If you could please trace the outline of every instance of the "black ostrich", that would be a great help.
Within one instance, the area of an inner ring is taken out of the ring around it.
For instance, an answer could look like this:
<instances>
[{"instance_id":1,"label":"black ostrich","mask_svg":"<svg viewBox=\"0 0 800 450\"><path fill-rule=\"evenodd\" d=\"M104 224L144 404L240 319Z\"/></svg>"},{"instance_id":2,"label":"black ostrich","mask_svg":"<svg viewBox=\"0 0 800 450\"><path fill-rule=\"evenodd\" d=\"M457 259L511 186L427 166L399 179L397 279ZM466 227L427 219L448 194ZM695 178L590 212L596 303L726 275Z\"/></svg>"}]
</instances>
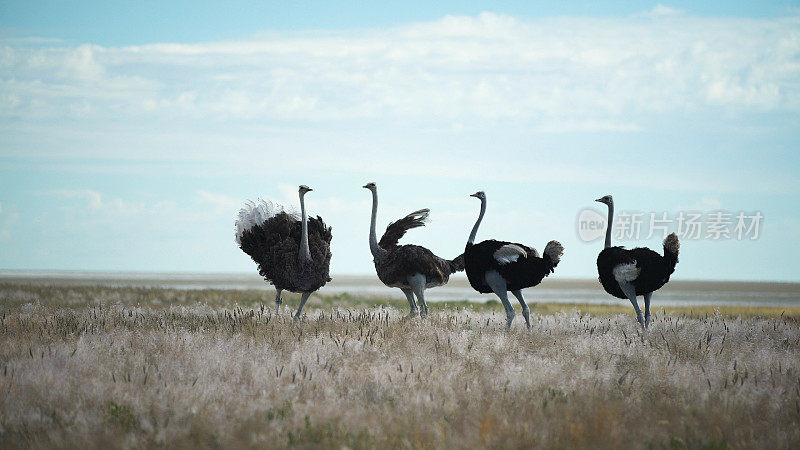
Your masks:
<instances>
[{"instance_id":1,"label":"black ostrich","mask_svg":"<svg viewBox=\"0 0 800 450\"><path fill-rule=\"evenodd\" d=\"M376 183L371 182L362 187L370 190L373 196L369 241L370 248L378 277L386 286L400 288L407 298L410 306L410 316L414 316L421 310L422 315L427 315L429 311L424 295L424 289L441 286L447 283L451 274L464 269L463 254L452 261L438 257L426 248L416 245L398 245L398 241L410 229L423 226L429 213L428 209L418 210L395 222L389 224L379 242L376 236L376 220L378 200ZM419 305L419 310L414 299L415 294Z\"/></svg>"},{"instance_id":2,"label":"black ostrich","mask_svg":"<svg viewBox=\"0 0 800 450\"><path fill-rule=\"evenodd\" d=\"M611 194L595 200L608 206L608 222L605 240L605 248L598 254L597 263L599 279L604 288L609 294L622 299L628 299L632 304L637 315L637 319L643 328L647 328L651 322L650 307L652 293L668 282L677 262L680 244L677 235L673 232L665 238L663 242L664 256L660 255L651 249L639 247L630 250L619 246L611 247L611 238L614 209L613 200ZM644 318L635 298L640 295L644 296L645 308Z\"/></svg>"},{"instance_id":3,"label":"black ostrich","mask_svg":"<svg viewBox=\"0 0 800 450\"><path fill-rule=\"evenodd\" d=\"M302 184L299 188L301 216L286 213L281 205L261 200L256 204L250 201L240 210L237 225L236 240L242 250L252 258L258 265L259 274L274 285L277 291L276 301L276 313L280 310L282 290L302 293L300 304L295 316L298 319L309 296L329 281L329 277L331 230L318 215L316 218L307 218L303 196L312 189Z\"/></svg>"},{"instance_id":4,"label":"black ostrich","mask_svg":"<svg viewBox=\"0 0 800 450\"><path fill-rule=\"evenodd\" d=\"M472 230L465 248L464 257L465 270L472 288L481 293L495 293L502 302L507 314L507 326L509 329L516 314L508 299L507 292L510 291L520 302L527 327L530 328L530 311L523 297L521 289L538 285L542 279L552 273L558 264L563 253L563 246L557 241L549 241L545 248L543 257L533 248L521 244L494 240L488 240L473 244L480 224L484 216L486 208L486 197L483 191L470 195L481 200L480 214Z\"/></svg>"}]
</instances>

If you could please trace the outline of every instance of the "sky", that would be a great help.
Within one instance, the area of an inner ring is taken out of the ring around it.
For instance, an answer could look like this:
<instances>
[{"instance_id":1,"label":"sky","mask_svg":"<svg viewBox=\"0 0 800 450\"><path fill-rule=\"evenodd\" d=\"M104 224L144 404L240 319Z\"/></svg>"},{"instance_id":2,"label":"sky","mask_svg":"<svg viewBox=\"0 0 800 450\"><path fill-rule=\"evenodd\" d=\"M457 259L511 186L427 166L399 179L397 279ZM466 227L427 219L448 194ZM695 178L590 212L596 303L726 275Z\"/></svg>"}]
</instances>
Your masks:
<instances>
[{"instance_id":1,"label":"sky","mask_svg":"<svg viewBox=\"0 0 800 450\"><path fill-rule=\"evenodd\" d=\"M234 220L245 199L266 198L297 208L297 185L311 185L306 206L333 227L332 274L366 274L374 272L367 242L371 196L361 185L375 180L379 193L378 229L416 209L431 208L428 226L410 231L402 242L423 244L444 258L460 255L478 213L479 202L468 194L485 190L489 206L477 239L496 238L542 248L552 238L567 248L554 277L594 279L602 238L585 243L578 231L580 212L590 207L603 218L607 210L593 199L613 193L617 215L630 212L672 217L691 212L701 215L705 228L699 238L684 237L675 279L800 281L800 113L800 4L796 2L460 2L397 2L364 6L342 2L83 2L79 1L5 1L0 4L0 270L80 270L196 272L255 272L255 265L234 242ZM715 238L707 233L711 216L718 213L761 217L757 239ZM642 234L614 241L629 247L644 245L660 251L661 232L648 236L646 219Z\"/></svg>"}]
</instances>

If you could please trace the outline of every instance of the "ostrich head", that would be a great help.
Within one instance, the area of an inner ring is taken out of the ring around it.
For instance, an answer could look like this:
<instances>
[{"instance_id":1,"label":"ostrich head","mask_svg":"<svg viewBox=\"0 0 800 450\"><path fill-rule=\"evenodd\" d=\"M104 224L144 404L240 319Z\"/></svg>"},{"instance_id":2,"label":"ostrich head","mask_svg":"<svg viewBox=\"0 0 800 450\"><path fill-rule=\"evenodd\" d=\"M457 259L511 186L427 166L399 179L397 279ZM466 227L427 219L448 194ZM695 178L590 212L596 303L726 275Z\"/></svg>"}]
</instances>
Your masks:
<instances>
[{"instance_id":1,"label":"ostrich head","mask_svg":"<svg viewBox=\"0 0 800 450\"><path fill-rule=\"evenodd\" d=\"M471 197L475 197L481 200L481 201L485 201L486 199L485 193L483 191L479 191L475 193L470 195Z\"/></svg>"},{"instance_id":2,"label":"ostrich head","mask_svg":"<svg viewBox=\"0 0 800 450\"><path fill-rule=\"evenodd\" d=\"M313 190L309 187L305 185L300 185L299 187L299 191L300 195L304 195L304 194Z\"/></svg>"},{"instance_id":3,"label":"ostrich head","mask_svg":"<svg viewBox=\"0 0 800 450\"><path fill-rule=\"evenodd\" d=\"M613 204L613 197L610 195L606 195L602 197L595 200L595 201L609 205Z\"/></svg>"},{"instance_id":4,"label":"ostrich head","mask_svg":"<svg viewBox=\"0 0 800 450\"><path fill-rule=\"evenodd\" d=\"M370 182L365 185L362 187L368 189L374 192L375 191L377 187L375 182Z\"/></svg>"}]
</instances>

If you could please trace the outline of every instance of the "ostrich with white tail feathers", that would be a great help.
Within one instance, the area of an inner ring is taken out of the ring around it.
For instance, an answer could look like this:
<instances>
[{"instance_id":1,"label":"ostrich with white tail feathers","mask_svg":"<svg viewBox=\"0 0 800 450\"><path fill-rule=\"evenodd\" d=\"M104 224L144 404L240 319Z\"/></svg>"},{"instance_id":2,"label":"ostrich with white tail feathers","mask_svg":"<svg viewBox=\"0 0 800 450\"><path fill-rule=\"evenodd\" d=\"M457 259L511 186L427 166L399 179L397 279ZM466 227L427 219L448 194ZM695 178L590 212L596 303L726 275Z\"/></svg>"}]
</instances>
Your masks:
<instances>
[{"instance_id":1,"label":"ostrich with white tail feathers","mask_svg":"<svg viewBox=\"0 0 800 450\"><path fill-rule=\"evenodd\" d=\"M240 210L236 224L236 241L242 250L252 258L258 266L259 273L267 282L271 282L276 288L276 313L280 310L282 301L281 294L283 290L301 293L301 301L295 317L299 318L306 302L311 294L330 281L329 277L331 230L319 216L312 218L307 217L304 199L306 193L313 190L302 184L299 189L301 217L285 212L283 206L262 200L257 203L250 201Z\"/></svg>"}]
</instances>

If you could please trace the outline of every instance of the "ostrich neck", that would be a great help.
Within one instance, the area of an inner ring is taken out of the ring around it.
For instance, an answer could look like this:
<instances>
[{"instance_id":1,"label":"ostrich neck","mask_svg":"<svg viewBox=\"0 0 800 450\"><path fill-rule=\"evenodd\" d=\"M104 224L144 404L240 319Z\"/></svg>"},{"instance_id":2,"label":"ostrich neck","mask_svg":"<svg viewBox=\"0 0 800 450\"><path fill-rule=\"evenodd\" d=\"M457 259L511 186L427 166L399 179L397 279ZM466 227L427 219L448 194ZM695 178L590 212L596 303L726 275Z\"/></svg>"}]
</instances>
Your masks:
<instances>
[{"instance_id":1,"label":"ostrich neck","mask_svg":"<svg viewBox=\"0 0 800 450\"><path fill-rule=\"evenodd\" d=\"M485 213L486 207L486 200L481 198L481 204L480 213L478 218L472 230L468 240L468 244L473 244L477 234L478 229L483 218Z\"/></svg>"},{"instance_id":2,"label":"ostrich neck","mask_svg":"<svg viewBox=\"0 0 800 450\"><path fill-rule=\"evenodd\" d=\"M299 257L301 260L310 261L311 257L309 246L308 236L308 232L307 215L304 202L304 193L300 193L301 216L302 232L299 253Z\"/></svg>"},{"instance_id":3,"label":"ostrich neck","mask_svg":"<svg viewBox=\"0 0 800 450\"><path fill-rule=\"evenodd\" d=\"M611 240L612 228L614 212L614 208L613 203L608 203L608 218L607 223L608 221L605 240L605 248L611 247Z\"/></svg>"},{"instance_id":4,"label":"ostrich neck","mask_svg":"<svg viewBox=\"0 0 800 450\"><path fill-rule=\"evenodd\" d=\"M387 252L379 246L376 235L376 223L377 209L378 199L376 190L371 190L373 199L372 203L372 207L370 227L369 243L371 252L373 257L377 258L381 256Z\"/></svg>"}]
</instances>

